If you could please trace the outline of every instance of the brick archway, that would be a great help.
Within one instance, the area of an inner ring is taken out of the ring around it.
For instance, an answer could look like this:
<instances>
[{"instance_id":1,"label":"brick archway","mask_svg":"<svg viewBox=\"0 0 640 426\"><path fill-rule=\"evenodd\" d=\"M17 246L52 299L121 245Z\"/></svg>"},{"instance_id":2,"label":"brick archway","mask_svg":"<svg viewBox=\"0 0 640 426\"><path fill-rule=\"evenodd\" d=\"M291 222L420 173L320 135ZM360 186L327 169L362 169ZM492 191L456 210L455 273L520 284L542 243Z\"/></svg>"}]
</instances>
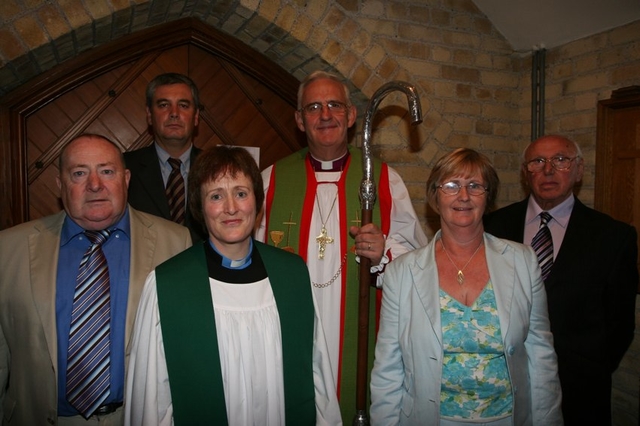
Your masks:
<instances>
[{"instance_id":1,"label":"brick archway","mask_svg":"<svg viewBox=\"0 0 640 426\"><path fill-rule=\"evenodd\" d=\"M14 44L13 57L0 67L0 98L10 94L17 88L62 64L89 51L137 32L185 18L193 18L240 41L259 53L263 54L300 80L311 71L317 69L330 69L354 82L354 88L363 86L374 73L371 68L363 65L363 58L358 59L358 52L352 51L344 37L358 37L361 50L366 50L372 37L345 14L341 2L314 3L309 6L279 5L274 2L256 2L253 10L239 1L219 2L204 9L181 4L173 4L160 0L152 0L118 10L111 10L118 6L110 2L70 14L59 1L54 0L49 8L34 12L32 17L25 17L22 21L30 25L29 31L17 31L22 35L22 39L16 37L14 32L0 30L8 45ZM321 19L322 25L308 25L312 30L305 30L298 22L314 23ZM19 52L19 46L32 46L28 52ZM37 22L47 22L39 33Z\"/></svg>"}]
</instances>

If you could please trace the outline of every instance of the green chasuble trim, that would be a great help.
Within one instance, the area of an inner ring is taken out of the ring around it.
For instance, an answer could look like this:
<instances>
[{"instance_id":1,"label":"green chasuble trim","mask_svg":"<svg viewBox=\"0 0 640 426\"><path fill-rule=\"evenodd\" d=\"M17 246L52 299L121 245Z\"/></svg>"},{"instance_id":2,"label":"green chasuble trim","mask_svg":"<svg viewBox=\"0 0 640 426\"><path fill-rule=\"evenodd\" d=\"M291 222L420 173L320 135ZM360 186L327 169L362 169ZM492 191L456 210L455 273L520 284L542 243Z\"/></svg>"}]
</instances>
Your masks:
<instances>
[{"instance_id":1,"label":"green chasuble trim","mask_svg":"<svg viewBox=\"0 0 640 426\"><path fill-rule=\"evenodd\" d=\"M315 189L307 180L306 163L307 147L277 162L275 166L275 191L270 208L266 239L273 246L269 232L283 230L284 238L278 246L283 249L287 245L296 253L306 250L299 247L300 233L304 226L308 226L310 218L303 218L302 214L305 203L314 203ZM355 415L357 363L357 337L359 286L359 265L355 259L355 254L350 248L355 244L353 239L349 234L346 241L347 262L345 266L346 272L346 292L343 333L342 366L339 378L339 398L342 417L345 424L352 421ZM362 155L360 149L350 147L350 161L344 186L346 206L345 216L339 216L346 219L345 232L348 232L348 226L353 225L361 226L353 219L360 218L361 208L359 196L362 173ZM370 292L369 329L369 373L372 369L376 334L376 289L372 287ZM382 169L382 162L374 158L374 180L380 189L380 173ZM380 203L377 199L372 212L372 223L381 224ZM310 239L316 235L309 234ZM308 252L307 257L313 255Z\"/></svg>"},{"instance_id":2,"label":"green chasuble trim","mask_svg":"<svg viewBox=\"0 0 640 426\"><path fill-rule=\"evenodd\" d=\"M217 337L215 319L204 247L198 244L160 265L156 270L158 302L174 412L174 422L177 426L228 425ZM285 417L287 425L314 425L316 417L312 359L313 355L314 310L307 270L301 258L254 241L254 245L263 261L269 278L276 302L281 325L285 396Z\"/></svg>"}]
</instances>

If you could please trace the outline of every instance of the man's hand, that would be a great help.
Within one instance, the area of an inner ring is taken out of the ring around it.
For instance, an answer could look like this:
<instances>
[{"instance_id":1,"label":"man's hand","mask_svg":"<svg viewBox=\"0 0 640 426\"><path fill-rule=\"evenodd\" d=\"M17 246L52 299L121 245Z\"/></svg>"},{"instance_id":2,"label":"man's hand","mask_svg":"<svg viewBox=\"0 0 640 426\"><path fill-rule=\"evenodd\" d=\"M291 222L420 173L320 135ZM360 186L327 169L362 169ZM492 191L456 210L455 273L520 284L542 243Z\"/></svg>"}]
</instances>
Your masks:
<instances>
[{"instance_id":1,"label":"man's hand","mask_svg":"<svg viewBox=\"0 0 640 426\"><path fill-rule=\"evenodd\" d=\"M385 238L378 226L372 223L370 223L360 227L352 226L348 229L352 237L353 236L355 240L356 254L361 257L365 257L371 260L371 265L375 266L379 265L383 256L385 247Z\"/></svg>"}]
</instances>

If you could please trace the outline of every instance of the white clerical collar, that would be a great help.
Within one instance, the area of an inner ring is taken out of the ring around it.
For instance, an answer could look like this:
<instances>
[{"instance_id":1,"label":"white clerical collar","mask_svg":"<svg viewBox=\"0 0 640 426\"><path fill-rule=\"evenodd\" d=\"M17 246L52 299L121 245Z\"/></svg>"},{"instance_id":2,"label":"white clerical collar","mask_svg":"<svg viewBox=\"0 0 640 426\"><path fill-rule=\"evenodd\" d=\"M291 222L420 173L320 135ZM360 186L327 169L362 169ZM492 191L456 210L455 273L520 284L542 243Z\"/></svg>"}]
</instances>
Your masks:
<instances>
[{"instance_id":1,"label":"white clerical collar","mask_svg":"<svg viewBox=\"0 0 640 426\"><path fill-rule=\"evenodd\" d=\"M309 154L309 158L312 166L315 171L320 172L324 171L328 172L337 171L343 171L349 154L348 150L346 153L339 158L327 161L320 160Z\"/></svg>"},{"instance_id":2,"label":"white clerical collar","mask_svg":"<svg viewBox=\"0 0 640 426\"><path fill-rule=\"evenodd\" d=\"M235 260L229 258L220 253L213 243L209 239L209 243L213 250L220 255L221 259L221 265L228 269L244 269L251 264L251 257L253 249L253 243L251 237L249 240L250 244L248 254L243 258Z\"/></svg>"}]
</instances>

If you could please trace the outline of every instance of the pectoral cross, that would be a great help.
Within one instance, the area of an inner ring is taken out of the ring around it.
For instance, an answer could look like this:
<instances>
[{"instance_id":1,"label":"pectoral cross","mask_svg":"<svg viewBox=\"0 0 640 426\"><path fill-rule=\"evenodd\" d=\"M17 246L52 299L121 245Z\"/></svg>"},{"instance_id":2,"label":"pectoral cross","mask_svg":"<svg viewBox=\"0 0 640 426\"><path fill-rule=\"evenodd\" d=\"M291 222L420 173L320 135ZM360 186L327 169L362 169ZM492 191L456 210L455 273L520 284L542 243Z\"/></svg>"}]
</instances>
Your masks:
<instances>
[{"instance_id":1,"label":"pectoral cross","mask_svg":"<svg viewBox=\"0 0 640 426\"><path fill-rule=\"evenodd\" d=\"M318 244L318 248L319 252L318 255L318 259L324 259L325 250L327 244L330 244L334 242L333 238L328 236L326 228L323 226L321 229L321 233L316 237L316 241Z\"/></svg>"}]
</instances>

